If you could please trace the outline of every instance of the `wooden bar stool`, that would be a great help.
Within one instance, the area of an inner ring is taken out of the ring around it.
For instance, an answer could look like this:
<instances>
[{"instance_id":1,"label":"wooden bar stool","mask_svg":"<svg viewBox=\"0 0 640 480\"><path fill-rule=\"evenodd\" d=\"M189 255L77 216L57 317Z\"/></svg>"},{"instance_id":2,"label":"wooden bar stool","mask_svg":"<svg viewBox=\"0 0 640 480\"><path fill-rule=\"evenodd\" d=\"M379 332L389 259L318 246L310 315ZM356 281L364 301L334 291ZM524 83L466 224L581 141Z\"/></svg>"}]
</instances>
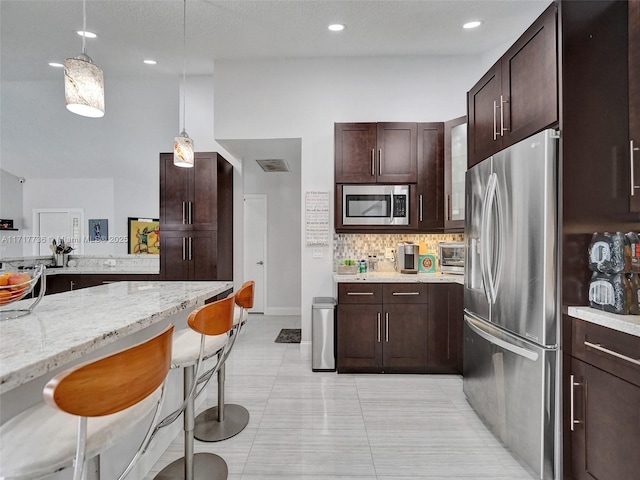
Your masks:
<instances>
[{"instance_id":1,"label":"wooden bar stool","mask_svg":"<svg viewBox=\"0 0 640 480\"><path fill-rule=\"evenodd\" d=\"M229 474L226 462L220 456L209 453L194 453L194 429L195 401L198 385L206 381L218 372L221 365L219 359L230 349L229 332L233 328L234 296L232 295L224 299L208 304L193 311L189 316L187 321L190 328L179 331L174 336L174 350L171 368L183 368L184 382L184 401L181 407L161 421L156 431L172 423L184 412L183 420L184 436L184 456L174 461L155 476L156 480L179 479L191 480L208 478L206 479L225 480ZM207 372L201 373L203 362L207 359L218 354L218 360L215 366Z\"/></svg>"},{"instance_id":2,"label":"wooden bar stool","mask_svg":"<svg viewBox=\"0 0 640 480\"><path fill-rule=\"evenodd\" d=\"M254 289L255 281L246 281L235 294L234 323L231 346L226 352L224 356L219 357L217 364L221 365L218 371L218 405L202 412L195 419L194 435L196 439L208 442L214 442L227 439L236 435L247 426L250 416L248 411L245 407L235 404L225 404L224 397L225 369L225 363L240 332L248 317L248 309L253 308Z\"/></svg>"},{"instance_id":3,"label":"wooden bar stool","mask_svg":"<svg viewBox=\"0 0 640 480\"><path fill-rule=\"evenodd\" d=\"M74 480L81 478L90 460L92 467L99 466L99 455L123 439L156 408L153 419L142 443L120 478L124 478L131 470L148 444L158 419L164 394L164 384L171 362L173 325L155 337L121 351L71 368L55 376L44 388L44 402L35 405L14 417L0 427L0 477L33 479L48 475L74 465Z\"/></svg>"}]
</instances>

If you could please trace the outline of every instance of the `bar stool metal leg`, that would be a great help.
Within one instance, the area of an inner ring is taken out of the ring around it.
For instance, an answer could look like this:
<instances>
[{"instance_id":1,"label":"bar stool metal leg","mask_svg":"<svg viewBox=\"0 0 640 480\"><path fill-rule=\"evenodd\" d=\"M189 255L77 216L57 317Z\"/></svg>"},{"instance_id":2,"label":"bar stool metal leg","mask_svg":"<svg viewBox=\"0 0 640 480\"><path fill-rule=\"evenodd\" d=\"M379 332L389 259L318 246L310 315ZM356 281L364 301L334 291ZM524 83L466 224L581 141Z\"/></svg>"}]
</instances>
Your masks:
<instances>
[{"instance_id":1,"label":"bar stool metal leg","mask_svg":"<svg viewBox=\"0 0 640 480\"><path fill-rule=\"evenodd\" d=\"M224 399L225 365L223 362L218 371L218 406L207 409L198 415L195 420L194 436L197 440L208 442L215 442L225 440L234 436L241 432L248 424L250 416L248 411L245 407L235 404L225 404ZM238 335L239 331L234 334Z\"/></svg>"},{"instance_id":2,"label":"bar stool metal leg","mask_svg":"<svg viewBox=\"0 0 640 480\"><path fill-rule=\"evenodd\" d=\"M202 453L194 454L194 424L195 402L194 395L192 395L186 407L184 414L184 432L185 456L173 462L163 469L155 478L157 480L172 480L176 479L193 480L202 480L207 479L222 480L226 480L228 476L228 468L226 462L220 456L210 453ZM184 368L184 395L187 396L191 392L192 384L195 380L195 366L188 366Z\"/></svg>"}]
</instances>

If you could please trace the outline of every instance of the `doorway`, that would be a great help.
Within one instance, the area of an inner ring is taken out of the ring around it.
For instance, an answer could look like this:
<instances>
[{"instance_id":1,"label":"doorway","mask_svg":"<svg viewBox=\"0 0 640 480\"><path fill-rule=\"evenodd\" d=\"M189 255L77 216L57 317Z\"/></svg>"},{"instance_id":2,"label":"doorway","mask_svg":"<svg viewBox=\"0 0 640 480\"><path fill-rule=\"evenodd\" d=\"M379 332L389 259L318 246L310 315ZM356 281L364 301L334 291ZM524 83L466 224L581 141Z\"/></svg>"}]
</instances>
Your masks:
<instances>
[{"instance_id":1,"label":"doorway","mask_svg":"<svg viewBox=\"0 0 640 480\"><path fill-rule=\"evenodd\" d=\"M254 305L251 313L265 313L267 267L267 194L245 194L244 199L243 215L244 219L243 229L244 233L244 266L243 279L253 279L255 283L254 290Z\"/></svg>"}]
</instances>

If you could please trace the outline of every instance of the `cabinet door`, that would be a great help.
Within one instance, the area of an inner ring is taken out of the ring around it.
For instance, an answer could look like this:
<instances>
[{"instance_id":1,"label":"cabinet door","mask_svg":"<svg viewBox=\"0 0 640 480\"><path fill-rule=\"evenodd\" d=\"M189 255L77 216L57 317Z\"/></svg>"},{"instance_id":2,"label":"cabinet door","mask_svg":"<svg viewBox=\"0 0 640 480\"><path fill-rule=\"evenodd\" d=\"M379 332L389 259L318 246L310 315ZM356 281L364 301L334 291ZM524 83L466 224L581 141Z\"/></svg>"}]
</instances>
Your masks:
<instances>
[{"instance_id":1,"label":"cabinet door","mask_svg":"<svg viewBox=\"0 0 640 480\"><path fill-rule=\"evenodd\" d=\"M382 325L381 312L382 304L339 304L337 308L337 371L341 373L364 372L372 373L381 371L382 359Z\"/></svg>"},{"instance_id":2,"label":"cabinet door","mask_svg":"<svg viewBox=\"0 0 640 480\"><path fill-rule=\"evenodd\" d=\"M217 176L218 166L218 157L216 153L196 153L190 186L190 203L187 208L188 220L192 229L217 230L218 201L217 192L218 180Z\"/></svg>"},{"instance_id":3,"label":"cabinet door","mask_svg":"<svg viewBox=\"0 0 640 480\"><path fill-rule=\"evenodd\" d=\"M434 284L429 284L428 345L428 365L430 373L462 373L462 341L463 307L462 298L463 286L454 284Z\"/></svg>"},{"instance_id":4,"label":"cabinet door","mask_svg":"<svg viewBox=\"0 0 640 480\"><path fill-rule=\"evenodd\" d=\"M465 175L467 168L467 117L464 116L444 123L444 231L463 231L465 215Z\"/></svg>"},{"instance_id":5,"label":"cabinet door","mask_svg":"<svg viewBox=\"0 0 640 480\"><path fill-rule=\"evenodd\" d=\"M629 14L628 18L629 26L628 52L629 92L629 128L630 146L630 151L632 167L634 175L632 180L633 186L633 193L630 197L630 210L633 212L640 212L640 0L630 0L628 4Z\"/></svg>"},{"instance_id":6,"label":"cabinet door","mask_svg":"<svg viewBox=\"0 0 640 480\"><path fill-rule=\"evenodd\" d=\"M190 185L192 177L191 168L176 167L173 163L173 154L160 154L160 221L163 231L167 229L188 229L187 221L188 213L188 203L190 200Z\"/></svg>"},{"instance_id":7,"label":"cabinet door","mask_svg":"<svg viewBox=\"0 0 640 480\"><path fill-rule=\"evenodd\" d=\"M162 280L190 280L190 267L188 257L188 232L172 231L161 231L160 271Z\"/></svg>"},{"instance_id":8,"label":"cabinet door","mask_svg":"<svg viewBox=\"0 0 640 480\"><path fill-rule=\"evenodd\" d=\"M444 225L444 210L443 206L444 194L444 123L418 123L418 141L417 145L418 165L418 182L417 186L418 202L418 231L429 232L442 232Z\"/></svg>"},{"instance_id":9,"label":"cabinet door","mask_svg":"<svg viewBox=\"0 0 640 480\"><path fill-rule=\"evenodd\" d=\"M191 232L188 242L188 250L187 255L189 259L190 267L190 280L217 280L217 231L205 230L203 231L195 231Z\"/></svg>"},{"instance_id":10,"label":"cabinet door","mask_svg":"<svg viewBox=\"0 0 640 480\"><path fill-rule=\"evenodd\" d=\"M502 72L501 79L502 91L499 98L498 113L499 119L497 127L498 132L504 135L503 148L511 145L557 122L558 118L558 100L556 22L556 7L552 4L503 56L501 63Z\"/></svg>"},{"instance_id":11,"label":"cabinet door","mask_svg":"<svg viewBox=\"0 0 640 480\"><path fill-rule=\"evenodd\" d=\"M624 480L637 478L640 466L640 388L615 376L576 359L572 359L573 391L573 429L571 433L573 474L576 480Z\"/></svg>"},{"instance_id":12,"label":"cabinet door","mask_svg":"<svg viewBox=\"0 0 640 480\"><path fill-rule=\"evenodd\" d=\"M376 147L377 123L336 123L334 131L335 151L335 183L376 183L376 160L377 156Z\"/></svg>"},{"instance_id":13,"label":"cabinet door","mask_svg":"<svg viewBox=\"0 0 640 480\"><path fill-rule=\"evenodd\" d=\"M383 367L385 371L399 370L403 372L427 372L428 312L427 304L392 304L384 305L383 348Z\"/></svg>"},{"instance_id":14,"label":"cabinet door","mask_svg":"<svg viewBox=\"0 0 640 480\"><path fill-rule=\"evenodd\" d=\"M498 107L501 91L501 70L499 61L481 79L468 93L468 120L469 124L468 135L468 168L480 162L502 148L502 138L497 130L499 116Z\"/></svg>"},{"instance_id":15,"label":"cabinet door","mask_svg":"<svg viewBox=\"0 0 640 480\"><path fill-rule=\"evenodd\" d=\"M416 183L418 178L417 169L417 123L377 123L377 183L397 184Z\"/></svg>"}]
</instances>

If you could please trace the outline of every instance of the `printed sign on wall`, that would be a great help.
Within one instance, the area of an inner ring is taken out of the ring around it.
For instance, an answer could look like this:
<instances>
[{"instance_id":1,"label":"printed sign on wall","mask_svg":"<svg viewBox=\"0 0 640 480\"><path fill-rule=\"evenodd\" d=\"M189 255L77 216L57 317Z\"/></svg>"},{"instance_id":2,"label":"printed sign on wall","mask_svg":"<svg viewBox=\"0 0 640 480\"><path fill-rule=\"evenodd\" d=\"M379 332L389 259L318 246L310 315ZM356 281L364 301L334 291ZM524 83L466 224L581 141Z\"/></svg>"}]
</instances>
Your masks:
<instances>
[{"instance_id":1,"label":"printed sign on wall","mask_svg":"<svg viewBox=\"0 0 640 480\"><path fill-rule=\"evenodd\" d=\"M329 245L329 235L330 231L329 224L329 192L317 191L307 191L305 199L305 231L306 245Z\"/></svg>"}]
</instances>

